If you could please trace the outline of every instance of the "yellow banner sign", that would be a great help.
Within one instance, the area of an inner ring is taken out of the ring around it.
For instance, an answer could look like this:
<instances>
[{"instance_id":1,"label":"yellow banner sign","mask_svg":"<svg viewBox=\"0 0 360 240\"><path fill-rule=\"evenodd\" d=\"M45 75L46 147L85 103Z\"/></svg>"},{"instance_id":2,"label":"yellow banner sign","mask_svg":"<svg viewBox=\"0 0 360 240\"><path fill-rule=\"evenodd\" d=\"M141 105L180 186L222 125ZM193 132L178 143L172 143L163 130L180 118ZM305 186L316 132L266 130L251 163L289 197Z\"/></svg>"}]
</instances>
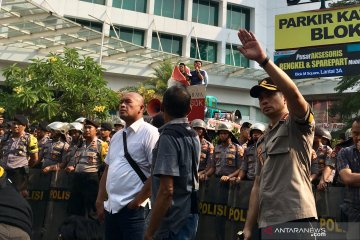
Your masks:
<instances>
[{"instance_id":1,"label":"yellow banner sign","mask_svg":"<svg viewBox=\"0 0 360 240\"><path fill-rule=\"evenodd\" d=\"M331 9L302 12L278 15L275 18L275 50L300 48L304 47L346 43L356 42L360 42L360 4L352 7Z\"/></svg>"}]
</instances>

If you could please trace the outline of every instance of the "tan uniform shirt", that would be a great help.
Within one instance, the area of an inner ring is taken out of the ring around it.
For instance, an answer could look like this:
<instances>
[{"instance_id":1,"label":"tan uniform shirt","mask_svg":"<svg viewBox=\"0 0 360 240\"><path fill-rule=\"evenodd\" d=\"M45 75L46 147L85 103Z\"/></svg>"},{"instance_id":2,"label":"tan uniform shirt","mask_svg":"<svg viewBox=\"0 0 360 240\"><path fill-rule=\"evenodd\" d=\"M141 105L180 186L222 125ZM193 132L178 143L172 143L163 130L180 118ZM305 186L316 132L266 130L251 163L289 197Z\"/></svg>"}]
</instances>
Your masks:
<instances>
[{"instance_id":1,"label":"tan uniform shirt","mask_svg":"<svg viewBox=\"0 0 360 240\"><path fill-rule=\"evenodd\" d=\"M88 146L86 143L86 141L84 141L81 147L77 149L77 150L74 157L76 164L75 172L98 172L99 167L103 162L106 156L108 150L108 146L107 143L102 141L102 140L95 138Z\"/></svg>"},{"instance_id":2,"label":"tan uniform shirt","mask_svg":"<svg viewBox=\"0 0 360 240\"><path fill-rule=\"evenodd\" d=\"M47 142L43 147L42 152L43 168L64 162L69 148L69 144L68 143L61 140L57 141L54 141L51 139L47 141Z\"/></svg>"},{"instance_id":3,"label":"tan uniform shirt","mask_svg":"<svg viewBox=\"0 0 360 240\"><path fill-rule=\"evenodd\" d=\"M210 164L211 167L215 167L215 172L216 176L222 176L231 174L240 168L243 155L244 152L241 146L237 144L231 143L228 145L219 144L215 147L213 159Z\"/></svg>"},{"instance_id":4,"label":"tan uniform shirt","mask_svg":"<svg viewBox=\"0 0 360 240\"><path fill-rule=\"evenodd\" d=\"M310 179L311 152L314 135L314 129L315 123L310 108L304 119L294 119L294 117L290 116L280 121L270 129L266 130L263 136L258 140L256 151L257 165L256 174L260 177L259 196L259 210L258 223L261 228L298 219L317 217L317 214Z\"/></svg>"},{"instance_id":5,"label":"tan uniform shirt","mask_svg":"<svg viewBox=\"0 0 360 240\"><path fill-rule=\"evenodd\" d=\"M209 163L213 157L214 149L214 148L213 144L208 141L205 138L201 140L201 151L199 167L198 171L202 171L206 169L207 164L209 164Z\"/></svg>"},{"instance_id":6,"label":"tan uniform shirt","mask_svg":"<svg viewBox=\"0 0 360 240\"><path fill-rule=\"evenodd\" d=\"M13 169L28 166L28 162L30 158L30 154L37 153L38 151L38 143L36 138L32 135L28 133L24 133L24 134L17 138L13 138L11 135L6 141L2 142L2 158L1 165L6 169Z\"/></svg>"}]
</instances>

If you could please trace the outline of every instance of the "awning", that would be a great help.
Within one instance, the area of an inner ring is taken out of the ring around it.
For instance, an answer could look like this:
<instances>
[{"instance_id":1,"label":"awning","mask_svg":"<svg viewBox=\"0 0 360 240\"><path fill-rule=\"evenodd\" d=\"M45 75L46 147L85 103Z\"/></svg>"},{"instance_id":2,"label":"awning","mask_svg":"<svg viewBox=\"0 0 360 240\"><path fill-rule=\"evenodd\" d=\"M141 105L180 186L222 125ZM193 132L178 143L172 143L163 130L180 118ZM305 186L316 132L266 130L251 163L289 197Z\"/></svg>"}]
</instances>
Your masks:
<instances>
[{"instance_id":1,"label":"awning","mask_svg":"<svg viewBox=\"0 0 360 240\"><path fill-rule=\"evenodd\" d=\"M65 47L70 48L76 48L81 55L91 57L95 59L100 59L104 62L121 63L119 62L134 63L138 63L148 65L153 65L165 60L169 60L175 64L179 62L192 63L195 59L183 57L173 54L143 47L114 37L105 36L102 42L102 33L81 25L56 14L28 0L2 0L0 16L0 45L5 46L28 49L33 49L36 55L43 56L51 52L61 52ZM268 75L261 69L253 69L203 61L203 67L209 74L220 75L224 75L230 77L241 77L249 79L258 80L262 79Z\"/></svg>"}]
</instances>

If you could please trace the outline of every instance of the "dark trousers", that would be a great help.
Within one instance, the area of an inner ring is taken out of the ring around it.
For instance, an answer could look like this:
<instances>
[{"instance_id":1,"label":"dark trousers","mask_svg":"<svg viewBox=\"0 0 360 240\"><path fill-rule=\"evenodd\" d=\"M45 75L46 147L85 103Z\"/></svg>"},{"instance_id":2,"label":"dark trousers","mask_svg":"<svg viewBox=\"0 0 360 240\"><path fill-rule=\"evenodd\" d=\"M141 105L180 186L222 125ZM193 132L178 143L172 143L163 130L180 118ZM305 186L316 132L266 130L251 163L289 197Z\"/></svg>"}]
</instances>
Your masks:
<instances>
[{"instance_id":1,"label":"dark trousers","mask_svg":"<svg viewBox=\"0 0 360 240\"><path fill-rule=\"evenodd\" d=\"M130 209L124 206L118 213L112 214L106 211L105 212L105 240L144 240L145 224L145 208L141 207L137 209Z\"/></svg>"},{"instance_id":2,"label":"dark trousers","mask_svg":"<svg viewBox=\"0 0 360 240\"><path fill-rule=\"evenodd\" d=\"M96 173L75 173L73 180L73 185L69 201L68 210L69 215L75 215L84 216L92 219L96 219L96 209L95 204L97 196L99 183L98 174Z\"/></svg>"},{"instance_id":3,"label":"dark trousers","mask_svg":"<svg viewBox=\"0 0 360 240\"><path fill-rule=\"evenodd\" d=\"M11 181L13 185L19 192L27 190L28 180L28 173L25 167L19 167L21 168L10 169L6 169L7 176Z\"/></svg>"},{"instance_id":4,"label":"dark trousers","mask_svg":"<svg viewBox=\"0 0 360 240\"><path fill-rule=\"evenodd\" d=\"M198 214L190 214L186 220L186 222L177 233L174 233L170 231L167 237L156 237L153 239L160 240L195 240L197 231L199 216Z\"/></svg>"}]
</instances>

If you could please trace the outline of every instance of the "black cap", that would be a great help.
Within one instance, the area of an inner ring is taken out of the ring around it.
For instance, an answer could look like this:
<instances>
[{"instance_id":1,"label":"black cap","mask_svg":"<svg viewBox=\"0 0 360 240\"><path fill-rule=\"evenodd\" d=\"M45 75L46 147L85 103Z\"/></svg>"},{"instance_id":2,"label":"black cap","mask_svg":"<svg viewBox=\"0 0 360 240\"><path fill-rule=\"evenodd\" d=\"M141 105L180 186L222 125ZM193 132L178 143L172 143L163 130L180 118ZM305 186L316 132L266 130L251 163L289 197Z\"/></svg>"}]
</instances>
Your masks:
<instances>
[{"instance_id":1,"label":"black cap","mask_svg":"<svg viewBox=\"0 0 360 240\"><path fill-rule=\"evenodd\" d=\"M50 124L46 121L43 121L39 123L38 127L39 129L44 131L48 131L47 126Z\"/></svg>"},{"instance_id":2,"label":"black cap","mask_svg":"<svg viewBox=\"0 0 360 240\"><path fill-rule=\"evenodd\" d=\"M108 122L105 122L101 123L101 127L100 125L101 129L102 129L110 131L112 131L113 127L114 126L110 123Z\"/></svg>"},{"instance_id":3,"label":"black cap","mask_svg":"<svg viewBox=\"0 0 360 240\"><path fill-rule=\"evenodd\" d=\"M16 114L13 119L13 121L19 122L21 125L27 126L29 125L29 121L28 120L25 116L20 114Z\"/></svg>"},{"instance_id":4,"label":"black cap","mask_svg":"<svg viewBox=\"0 0 360 240\"><path fill-rule=\"evenodd\" d=\"M250 90L250 96L254 98L258 98L261 92L265 90L268 91L279 91L277 87L270 78L266 78L262 80L258 83L258 85L253 86Z\"/></svg>"},{"instance_id":5,"label":"black cap","mask_svg":"<svg viewBox=\"0 0 360 240\"><path fill-rule=\"evenodd\" d=\"M98 121L96 120L86 119L84 123L84 125L91 125L95 127L96 128L98 128L100 125Z\"/></svg>"}]
</instances>

